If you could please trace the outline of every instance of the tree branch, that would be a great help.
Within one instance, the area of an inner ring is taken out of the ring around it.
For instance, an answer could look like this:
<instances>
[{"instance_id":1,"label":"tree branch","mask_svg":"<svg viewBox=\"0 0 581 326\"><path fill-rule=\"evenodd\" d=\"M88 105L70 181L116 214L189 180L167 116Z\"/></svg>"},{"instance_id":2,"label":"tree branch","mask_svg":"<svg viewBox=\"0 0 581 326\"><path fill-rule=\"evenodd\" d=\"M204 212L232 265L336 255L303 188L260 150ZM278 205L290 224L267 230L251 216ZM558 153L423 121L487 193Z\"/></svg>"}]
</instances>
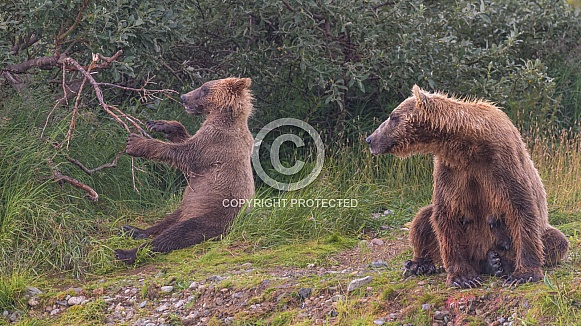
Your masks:
<instances>
[{"instance_id":1,"label":"tree branch","mask_svg":"<svg viewBox=\"0 0 581 326\"><path fill-rule=\"evenodd\" d=\"M117 154L111 163L107 163L92 169L89 169L86 167L79 161L73 158L67 156L67 160L72 163L79 167L82 170L89 175L91 175L96 172L103 169L108 168L113 168L117 166L117 162L120 157L126 152L123 150Z\"/></svg>"}]
</instances>

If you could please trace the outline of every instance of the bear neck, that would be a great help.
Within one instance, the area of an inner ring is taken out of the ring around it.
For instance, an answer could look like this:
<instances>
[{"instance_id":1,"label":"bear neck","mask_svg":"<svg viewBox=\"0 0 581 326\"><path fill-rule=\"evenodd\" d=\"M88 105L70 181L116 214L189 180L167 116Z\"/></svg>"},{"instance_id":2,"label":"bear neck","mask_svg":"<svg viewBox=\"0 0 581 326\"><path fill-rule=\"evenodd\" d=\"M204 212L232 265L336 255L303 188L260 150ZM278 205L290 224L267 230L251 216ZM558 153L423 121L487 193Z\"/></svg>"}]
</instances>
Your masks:
<instances>
[{"instance_id":1,"label":"bear neck","mask_svg":"<svg viewBox=\"0 0 581 326\"><path fill-rule=\"evenodd\" d=\"M500 151L521 152L525 143L512 141L515 139L520 140L520 134L504 113L496 108L490 106L478 107L468 107L461 104L444 109L431 111L417 121L419 130L425 130L420 136L420 146L419 151L432 154L440 161L451 167L466 168L479 162L489 162Z\"/></svg>"},{"instance_id":2,"label":"bear neck","mask_svg":"<svg viewBox=\"0 0 581 326\"><path fill-rule=\"evenodd\" d=\"M218 108L214 110L208 115L204 124L220 125L226 127L243 127L247 128L248 123L248 119L252 110L252 105L249 103L238 102L233 105L228 105Z\"/></svg>"}]
</instances>

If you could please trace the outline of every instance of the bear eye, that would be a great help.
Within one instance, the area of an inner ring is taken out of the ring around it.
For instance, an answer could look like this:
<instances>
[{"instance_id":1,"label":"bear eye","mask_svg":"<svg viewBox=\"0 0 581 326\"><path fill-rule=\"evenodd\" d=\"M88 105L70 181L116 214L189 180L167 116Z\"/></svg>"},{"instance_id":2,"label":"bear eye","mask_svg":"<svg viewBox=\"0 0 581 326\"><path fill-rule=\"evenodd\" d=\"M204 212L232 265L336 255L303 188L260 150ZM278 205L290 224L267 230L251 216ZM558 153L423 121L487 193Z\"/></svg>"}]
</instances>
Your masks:
<instances>
[{"instance_id":1,"label":"bear eye","mask_svg":"<svg viewBox=\"0 0 581 326\"><path fill-rule=\"evenodd\" d=\"M397 123L399 122L400 118L398 115L393 115L393 114L389 116L389 118L390 122Z\"/></svg>"}]
</instances>

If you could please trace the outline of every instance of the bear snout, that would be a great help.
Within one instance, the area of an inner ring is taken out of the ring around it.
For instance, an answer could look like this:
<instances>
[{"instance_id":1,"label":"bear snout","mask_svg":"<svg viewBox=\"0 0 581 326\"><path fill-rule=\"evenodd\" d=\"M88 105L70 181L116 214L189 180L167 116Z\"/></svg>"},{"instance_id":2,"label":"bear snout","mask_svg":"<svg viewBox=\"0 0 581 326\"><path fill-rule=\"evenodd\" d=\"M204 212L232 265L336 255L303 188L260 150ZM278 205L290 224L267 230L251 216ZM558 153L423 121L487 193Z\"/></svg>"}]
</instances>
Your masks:
<instances>
[{"instance_id":1,"label":"bear snout","mask_svg":"<svg viewBox=\"0 0 581 326\"><path fill-rule=\"evenodd\" d=\"M371 136L370 136L365 139L365 140L367 144L371 145L372 141Z\"/></svg>"},{"instance_id":2,"label":"bear snout","mask_svg":"<svg viewBox=\"0 0 581 326\"><path fill-rule=\"evenodd\" d=\"M184 103L186 102L186 95L184 94L185 95L181 95L180 98L183 104Z\"/></svg>"}]
</instances>

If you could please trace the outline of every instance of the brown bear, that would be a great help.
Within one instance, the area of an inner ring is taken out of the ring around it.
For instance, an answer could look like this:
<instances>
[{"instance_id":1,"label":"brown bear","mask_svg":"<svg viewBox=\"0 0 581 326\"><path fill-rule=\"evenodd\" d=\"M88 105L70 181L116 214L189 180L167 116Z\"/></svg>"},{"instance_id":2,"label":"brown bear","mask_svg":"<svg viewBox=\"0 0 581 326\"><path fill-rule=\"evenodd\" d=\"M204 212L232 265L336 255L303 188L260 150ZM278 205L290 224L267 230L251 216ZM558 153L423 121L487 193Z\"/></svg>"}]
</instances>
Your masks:
<instances>
[{"instance_id":1,"label":"brown bear","mask_svg":"<svg viewBox=\"0 0 581 326\"><path fill-rule=\"evenodd\" d=\"M388 153L403 157L418 153L432 154L434 158L434 188L431 205L421 209L415 217L410 228L410 241L413 247L413 259L405 264L409 274L424 274L436 271L434 264L442 263L447 273L447 285L466 288L481 285L480 274L488 272L507 274L505 284L517 284L539 280L543 277L541 265L555 265L566 256L570 244L560 231L549 225L545 189L517 129L503 112L491 103L480 100L461 100L437 93L428 93L414 85L412 96L402 102L378 128L366 140L373 155Z\"/></svg>"},{"instance_id":2,"label":"brown bear","mask_svg":"<svg viewBox=\"0 0 581 326\"><path fill-rule=\"evenodd\" d=\"M164 133L170 142L165 142L133 134L128 137L126 151L129 155L164 162L183 171L187 179L187 185L179 208L155 225L143 230L128 225L122 228L135 239L152 237L151 246L153 252L166 252L190 246L223 234L240 211L241 207L230 204L247 200L254 195L254 183L251 162L251 155L254 141L247 124L248 119L253 110L252 95L249 89L252 81L248 78L228 78L206 82L200 87L180 97L188 113L207 116L206 120L194 135L190 136L182 124L176 121L165 121L161 120L148 122L147 126L150 130ZM135 262L137 248L128 250L115 250L116 258L127 263Z\"/></svg>"}]
</instances>

